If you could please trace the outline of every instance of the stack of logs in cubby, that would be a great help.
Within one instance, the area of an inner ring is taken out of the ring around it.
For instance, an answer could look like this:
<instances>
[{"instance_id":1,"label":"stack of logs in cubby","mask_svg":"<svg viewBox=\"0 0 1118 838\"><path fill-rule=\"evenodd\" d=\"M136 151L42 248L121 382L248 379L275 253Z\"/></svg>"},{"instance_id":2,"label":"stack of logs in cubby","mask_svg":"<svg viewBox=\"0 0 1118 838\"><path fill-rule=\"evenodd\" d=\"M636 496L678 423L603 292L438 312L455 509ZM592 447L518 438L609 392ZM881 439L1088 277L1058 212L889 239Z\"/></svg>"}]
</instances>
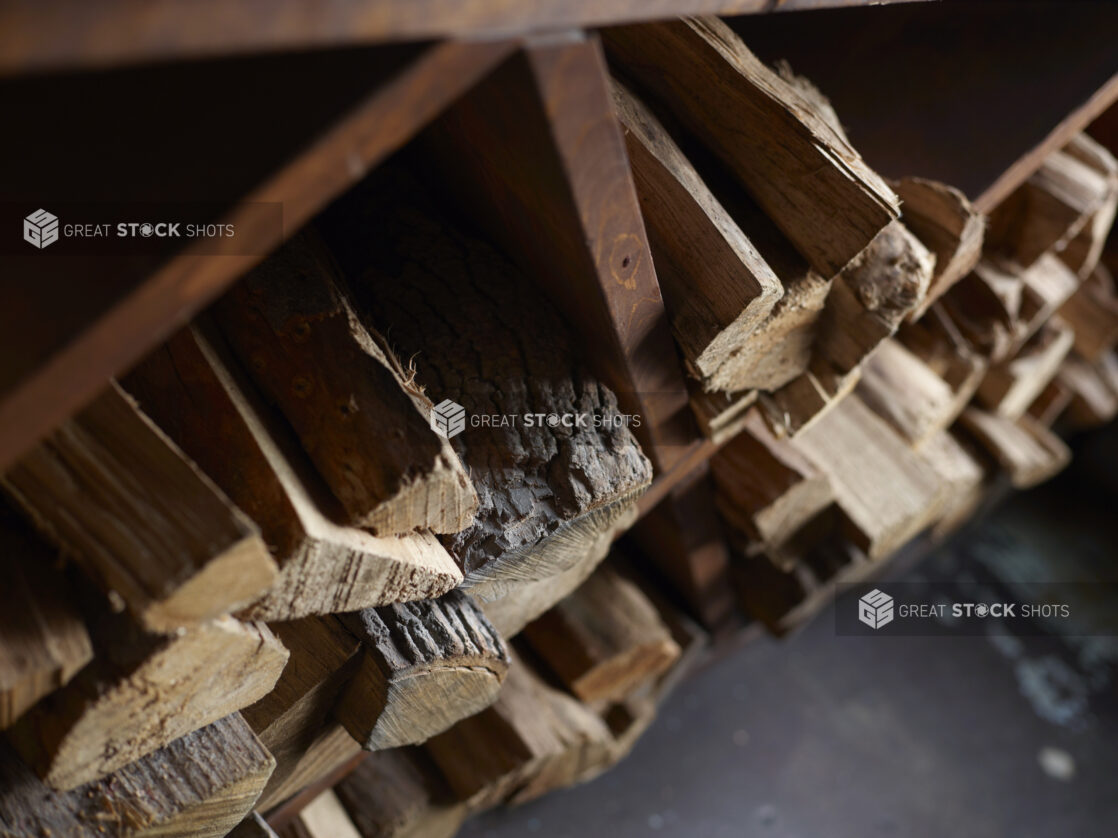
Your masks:
<instances>
[{"instance_id":1,"label":"stack of logs in cubby","mask_svg":"<svg viewBox=\"0 0 1118 838\"><path fill-rule=\"evenodd\" d=\"M1070 453L1051 427L1086 428L1118 413L1118 295L1100 258L1118 205L1118 164L1085 134L1058 150L987 220L953 187L915 177L886 183L857 154L825 96L786 66L765 67L721 20L695 19L606 29L602 37L536 45L513 57L237 284L4 473L0 687L0 835L241 835L450 837L469 814L589 779L621 759L652 720L658 703L709 644L750 618L781 634L817 610L838 581L866 578L920 533L947 534L967 518L1001 476L1025 488L1059 471ZM564 107L582 115L582 133L551 116ZM617 305L608 282L637 295L629 310Z\"/></svg>"}]
</instances>

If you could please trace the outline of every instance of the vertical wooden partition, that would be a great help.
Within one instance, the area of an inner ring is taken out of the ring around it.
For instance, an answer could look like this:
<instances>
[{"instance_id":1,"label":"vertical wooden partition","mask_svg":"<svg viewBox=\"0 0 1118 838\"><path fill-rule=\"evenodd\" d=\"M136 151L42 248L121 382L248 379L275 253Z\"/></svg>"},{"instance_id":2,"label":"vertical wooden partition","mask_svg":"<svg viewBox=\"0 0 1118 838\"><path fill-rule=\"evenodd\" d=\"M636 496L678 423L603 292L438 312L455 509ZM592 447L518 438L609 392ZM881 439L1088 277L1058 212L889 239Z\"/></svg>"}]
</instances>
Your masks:
<instances>
[{"instance_id":1,"label":"vertical wooden partition","mask_svg":"<svg viewBox=\"0 0 1118 838\"><path fill-rule=\"evenodd\" d=\"M431 147L446 179L454 184L470 215L483 221L492 235L559 306L582 341L585 357L617 394L624 412L641 417L635 432L659 472L671 468L694 437L681 368L663 306L621 132L614 114L603 56L597 39L575 31L528 41L522 51L451 108L430 132Z\"/></svg>"}]
</instances>

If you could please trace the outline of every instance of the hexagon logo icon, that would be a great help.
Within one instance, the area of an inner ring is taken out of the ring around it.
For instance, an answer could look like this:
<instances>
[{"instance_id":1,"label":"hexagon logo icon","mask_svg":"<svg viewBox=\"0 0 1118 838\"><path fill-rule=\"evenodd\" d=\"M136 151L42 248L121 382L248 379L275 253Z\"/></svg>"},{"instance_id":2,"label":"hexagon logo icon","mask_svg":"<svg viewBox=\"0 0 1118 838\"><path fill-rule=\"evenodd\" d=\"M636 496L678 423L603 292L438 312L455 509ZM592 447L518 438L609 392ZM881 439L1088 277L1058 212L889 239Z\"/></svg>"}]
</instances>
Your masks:
<instances>
[{"instance_id":1,"label":"hexagon logo icon","mask_svg":"<svg viewBox=\"0 0 1118 838\"><path fill-rule=\"evenodd\" d=\"M441 436L448 439L452 438L464 430L466 422L465 411L464 407L447 398L433 408L430 417L430 427Z\"/></svg>"},{"instance_id":2,"label":"hexagon logo icon","mask_svg":"<svg viewBox=\"0 0 1118 838\"><path fill-rule=\"evenodd\" d=\"M39 249L43 249L58 240L59 236L58 229L59 225L58 218L44 209L39 209L25 218L23 225L23 236L26 241Z\"/></svg>"},{"instance_id":3,"label":"hexagon logo icon","mask_svg":"<svg viewBox=\"0 0 1118 838\"><path fill-rule=\"evenodd\" d=\"M858 620L874 629L878 629L890 623L894 617L894 599L879 589L874 589L859 599L858 608Z\"/></svg>"}]
</instances>

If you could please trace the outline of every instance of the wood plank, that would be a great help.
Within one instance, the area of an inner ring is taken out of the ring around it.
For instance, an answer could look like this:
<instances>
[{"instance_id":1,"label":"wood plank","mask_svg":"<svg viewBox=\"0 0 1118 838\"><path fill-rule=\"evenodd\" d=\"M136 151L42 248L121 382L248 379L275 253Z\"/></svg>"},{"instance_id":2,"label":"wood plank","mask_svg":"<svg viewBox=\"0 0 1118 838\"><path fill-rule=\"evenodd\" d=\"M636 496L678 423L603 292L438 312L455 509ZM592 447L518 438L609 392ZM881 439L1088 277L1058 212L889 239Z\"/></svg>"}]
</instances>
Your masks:
<instances>
[{"instance_id":1,"label":"wood plank","mask_svg":"<svg viewBox=\"0 0 1118 838\"><path fill-rule=\"evenodd\" d=\"M665 304L679 344L691 372L706 390L738 390L735 361L742 356L750 335L768 315L784 292L778 278L712 193L666 129L637 96L617 80L613 81L614 105L623 129L636 187Z\"/></svg>"},{"instance_id":2,"label":"wood plank","mask_svg":"<svg viewBox=\"0 0 1118 838\"><path fill-rule=\"evenodd\" d=\"M586 359L617 395L623 412L642 417L635 430L647 455L659 469L669 468L693 435L684 383L654 270L621 131L614 113L605 64L597 39L572 32L538 40L450 108L429 136L440 174L491 236L552 299L577 331Z\"/></svg>"},{"instance_id":3,"label":"wood plank","mask_svg":"<svg viewBox=\"0 0 1118 838\"><path fill-rule=\"evenodd\" d=\"M0 830L12 835L47 835L98 838L107 834L130 838L149 836L165 838L221 838L237 825L254 805L272 769L273 760L245 722L235 713L178 739L101 780L68 792L55 791L42 784L6 744L0 744Z\"/></svg>"},{"instance_id":4,"label":"wood plank","mask_svg":"<svg viewBox=\"0 0 1118 838\"><path fill-rule=\"evenodd\" d=\"M334 709L336 717L365 750L378 750L420 743L448 729L458 721L485 709L496 700L509 668L509 654L503 640L471 598L458 590L435 600L399 604L342 615L339 620L363 643L361 662Z\"/></svg>"},{"instance_id":5,"label":"wood plank","mask_svg":"<svg viewBox=\"0 0 1118 838\"><path fill-rule=\"evenodd\" d=\"M844 268L886 224L899 216L897 197L825 118L821 116L796 87L763 64L728 26L715 18L690 19L609 30L604 34L611 58L625 75L637 80L644 96L659 99L721 158L781 230L820 274L829 278Z\"/></svg>"},{"instance_id":6,"label":"wood plank","mask_svg":"<svg viewBox=\"0 0 1118 838\"><path fill-rule=\"evenodd\" d=\"M472 524L478 499L458 457L426 418L433 405L411 387L405 370L379 334L364 327L347 298L336 266L314 232L302 232L243 279L214 308L226 340L265 396L285 414L317 469L348 513L348 523L385 535L400 535L416 531L457 532Z\"/></svg>"},{"instance_id":7,"label":"wood plank","mask_svg":"<svg viewBox=\"0 0 1118 838\"><path fill-rule=\"evenodd\" d=\"M96 313L83 306L65 326L40 353L20 353L22 368L5 377L0 412L0 469L6 468L42 436L95 396L110 375L118 374L172 332L281 242L283 230L260 212L261 205L283 205L283 222L294 230L351 185L511 52L514 44L504 41L488 43L444 43L421 50L419 56L388 72L374 91L357 95L333 116L324 134L297 137L271 170L259 171L259 163L238 158L231 180L244 180L238 170L258 174L259 182L247 182L240 201L216 221L233 225L238 235L215 242L196 241L145 277L125 272L130 284L113 283L117 293ZM27 265L27 288L35 282L45 289L33 303L54 310L61 286L43 282L37 271L42 262ZM112 128L103 142L108 158L118 160L121 123L99 111L95 117ZM104 174L109 196L121 201L119 182L95 155L84 170ZM58 262L87 284L85 261ZM63 123L54 139L41 144L46 153L71 134ZM122 156L128 167L153 154L151 147L143 147L143 153ZM276 121L258 113L256 124L274 132ZM76 90L74 102L97 101L90 91ZM198 88L196 76L181 84L185 91ZM256 76L276 91L275 79L263 74ZM136 114L135 97L126 99L127 113ZM52 153L42 167L55 167L59 156ZM237 98L233 114L254 97ZM33 173L41 169L23 159L20 164ZM252 151L262 162L270 161L254 145ZM145 91L154 83L149 72L144 75ZM368 76L361 72L351 76L367 85ZM290 96L282 94L283 109L291 108ZM100 192L90 192L88 200L106 199ZM159 193L158 200L170 200L176 193ZM70 161L80 166L85 158L78 154ZM220 155L228 154L225 140ZM316 86L314 96L324 98Z\"/></svg>"},{"instance_id":8,"label":"wood plank","mask_svg":"<svg viewBox=\"0 0 1118 838\"><path fill-rule=\"evenodd\" d=\"M197 0L190 14L173 0L107 0L95 16L81 0L61 0L56 17L29 0L9 0L0 11L0 74L92 67L177 58L198 58L253 51L334 47L391 40L415 40L446 37L474 39L576 26L585 27L687 14L736 14L892 2L910 2L914 0L782 0L775 8L769 0L546 0L529 5L479 0L449 4L436 0L391 0L368 7L339 0L325 0L310 15L299 0L272 0L267 5L267 26L260 26L260 0Z\"/></svg>"},{"instance_id":9,"label":"wood plank","mask_svg":"<svg viewBox=\"0 0 1118 838\"><path fill-rule=\"evenodd\" d=\"M461 408L459 425L448 429L450 443L470 473L481 502L475 523L461 532L443 536L441 540L464 571L471 595L485 602L499 598L519 583L549 578L579 563L598 536L630 507L651 480L651 468L612 390L584 364L582 349L558 311L521 270L431 198L439 192L427 189L401 165L384 167L336 206L320 226L342 265L359 316L394 342L401 357L411 358L414 387L423 388L432 400Z\"/></svg>"},{"instance_id":10,"label":"wood plank","mask_svg":"<svg viewBox=\"0 0 1118 838\"><path fill-rule=\"evenodd\" d=\"M764 15L736 17L729 23L765 61L787 60L801 73L820 80L852 139L869 164L889 178L928 177L960 189L981 212L989 212L1031 175L1050 152L1061 147L1118 98L1118 81L1110 33L1118 22L1118 10L1109 4L1053 4L1038 0L995 0L979 3L940 3L816 12L810 15ZM843 62L834 62L834 43L845 43Z\"/></svg>"},{"instance_id":11,"label":"wood plank","mask_svg":"<svg viewBox=\"0 0 1118 838\"><path fill-rule=\"evenodd\" d=\"M242 624L227 616L174 635L149 635L138 632L125 615L100 614L89 625L98 654L93 663L61 689L42 700L9 731L9 738L24 758L51 787L68 790L111 773L185 735L257 701L273 688L288 659L288 652L264 624Z\"/></svg>"},{"instance_id":12,"label":"wood plank","mask_svg":"<svg viewBox=\"0 0 1118 838\"><path fill-rule=\"evenodd\" d=\"M638 685L662 675L679 657L681 652L654 607L635 584L607 566L600 568L569 596L524 629L524 635L531 647L577 698L585 702L616 701L622 699Z\"/></svg>"},{"instance_id":13,"label":"wood plank","mask_svg":"<svg viewBox=\"0 0 1118 838\"><path fill-rule=\"evenodd\" d=\"M80 563L105 590L121 597L138 620L151 631L165 631L207 620L251 603L273 583L277 571L255 525L147 418L114 382L94 403L35 447L0 478L5 489L30 516L38 528Z\"/></svg>"},{"instance_id":14,"label":"wood plank","mask_svg":"<svg viewBox=\"0 0 1118 838\"><path fill-rule=\"evenodd\" d=\"M432 533L422 532L399 538L379 538L364 530L339 524L346 516L283 420L264 403L219 336L207 323L187 326L149 356L123 380L123 385L140 401L145 412L256 522L281 570L270 590L240 614L247 619L289 620L313 614L333 613L441 595L461 583L461 571Z\"/></svg>"},{"instance_id":15,"label":"wood plank","mask_svg":"<svg viewBox=\"0 0 1118 838\"><path fill-rule=\"evenodd\" d=\"M0 730L7 728L42 697L67 683L92 657L92 646L80 612L76 607L64 575L54 566L56 555L8 509L0 512L0 590L4 591L5 605L0 612Z\"/></svg>"}]
</instances>

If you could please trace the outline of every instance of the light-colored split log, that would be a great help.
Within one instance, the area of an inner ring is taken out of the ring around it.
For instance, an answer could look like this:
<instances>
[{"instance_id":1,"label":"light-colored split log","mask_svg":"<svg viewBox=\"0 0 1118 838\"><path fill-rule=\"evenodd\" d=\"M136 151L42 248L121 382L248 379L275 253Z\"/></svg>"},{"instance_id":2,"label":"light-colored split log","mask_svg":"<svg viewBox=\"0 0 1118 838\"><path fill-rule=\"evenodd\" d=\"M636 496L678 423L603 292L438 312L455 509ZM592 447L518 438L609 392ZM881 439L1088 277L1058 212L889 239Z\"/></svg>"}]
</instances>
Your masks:
<instances>
[{"instance_id":1,"label":"light-colored split log","mask_svg":"<svg viewBox=\"0 0 1118 838\"><path fill-rule=\"evenodd\" d=\"M1038 484L1057 474L1070 460L1070 451L1065 443L1048 429L1026 415L1014 421L973 407L965 411L960 420L961 425L990 455L1008 474L1014 487L1024 489Z\"/></svg>"},{"instance_id":2,"label":"light-colored split log","mask_svg":"<svg viewBox=\"0 0 1118 838\"><path fill-rule=\"evenodd\" d=\"M256 521L281 570L270 590L240 615L248 619L289 620L313 614L337 613L399 601L439 596L461 583L462 572L434 536L425 531L401 537L377 537L364 530L344 525L346 514L330 492L285 423L262 400L214 331L199 323L183 329L136 367L122 382L163 430Z\"/></svg>"},{"instance_id":3,"label":"light-colored split log","mask_svg":"<svg viewBox=\"0 0 1118 838\"><path fill-rule=\"evenodd\" d=\"M38 527L75 559L109 592L116 592L145 627L153 631L167 631L216 617L248 604L266 590L275 579L276 568L255 525L149 420L114 382L93 403L45 439L0 478L6 490L27 511Z\"/></svg>"},{"instance_id":4,"label":"light-colored split log","mask_svg":"<svg viewBox=\"0 0 1118 838\"><path fill-rule=\"evenodd\" d=\"M1032 403L1055 377L1073 345L1074 337L1072 330L1060 321L1052 320L1013 358L992 366L988 371L977 391L977 400L981 406L1011 420L1021 417Z\"/></svg>"}]
</instances>

